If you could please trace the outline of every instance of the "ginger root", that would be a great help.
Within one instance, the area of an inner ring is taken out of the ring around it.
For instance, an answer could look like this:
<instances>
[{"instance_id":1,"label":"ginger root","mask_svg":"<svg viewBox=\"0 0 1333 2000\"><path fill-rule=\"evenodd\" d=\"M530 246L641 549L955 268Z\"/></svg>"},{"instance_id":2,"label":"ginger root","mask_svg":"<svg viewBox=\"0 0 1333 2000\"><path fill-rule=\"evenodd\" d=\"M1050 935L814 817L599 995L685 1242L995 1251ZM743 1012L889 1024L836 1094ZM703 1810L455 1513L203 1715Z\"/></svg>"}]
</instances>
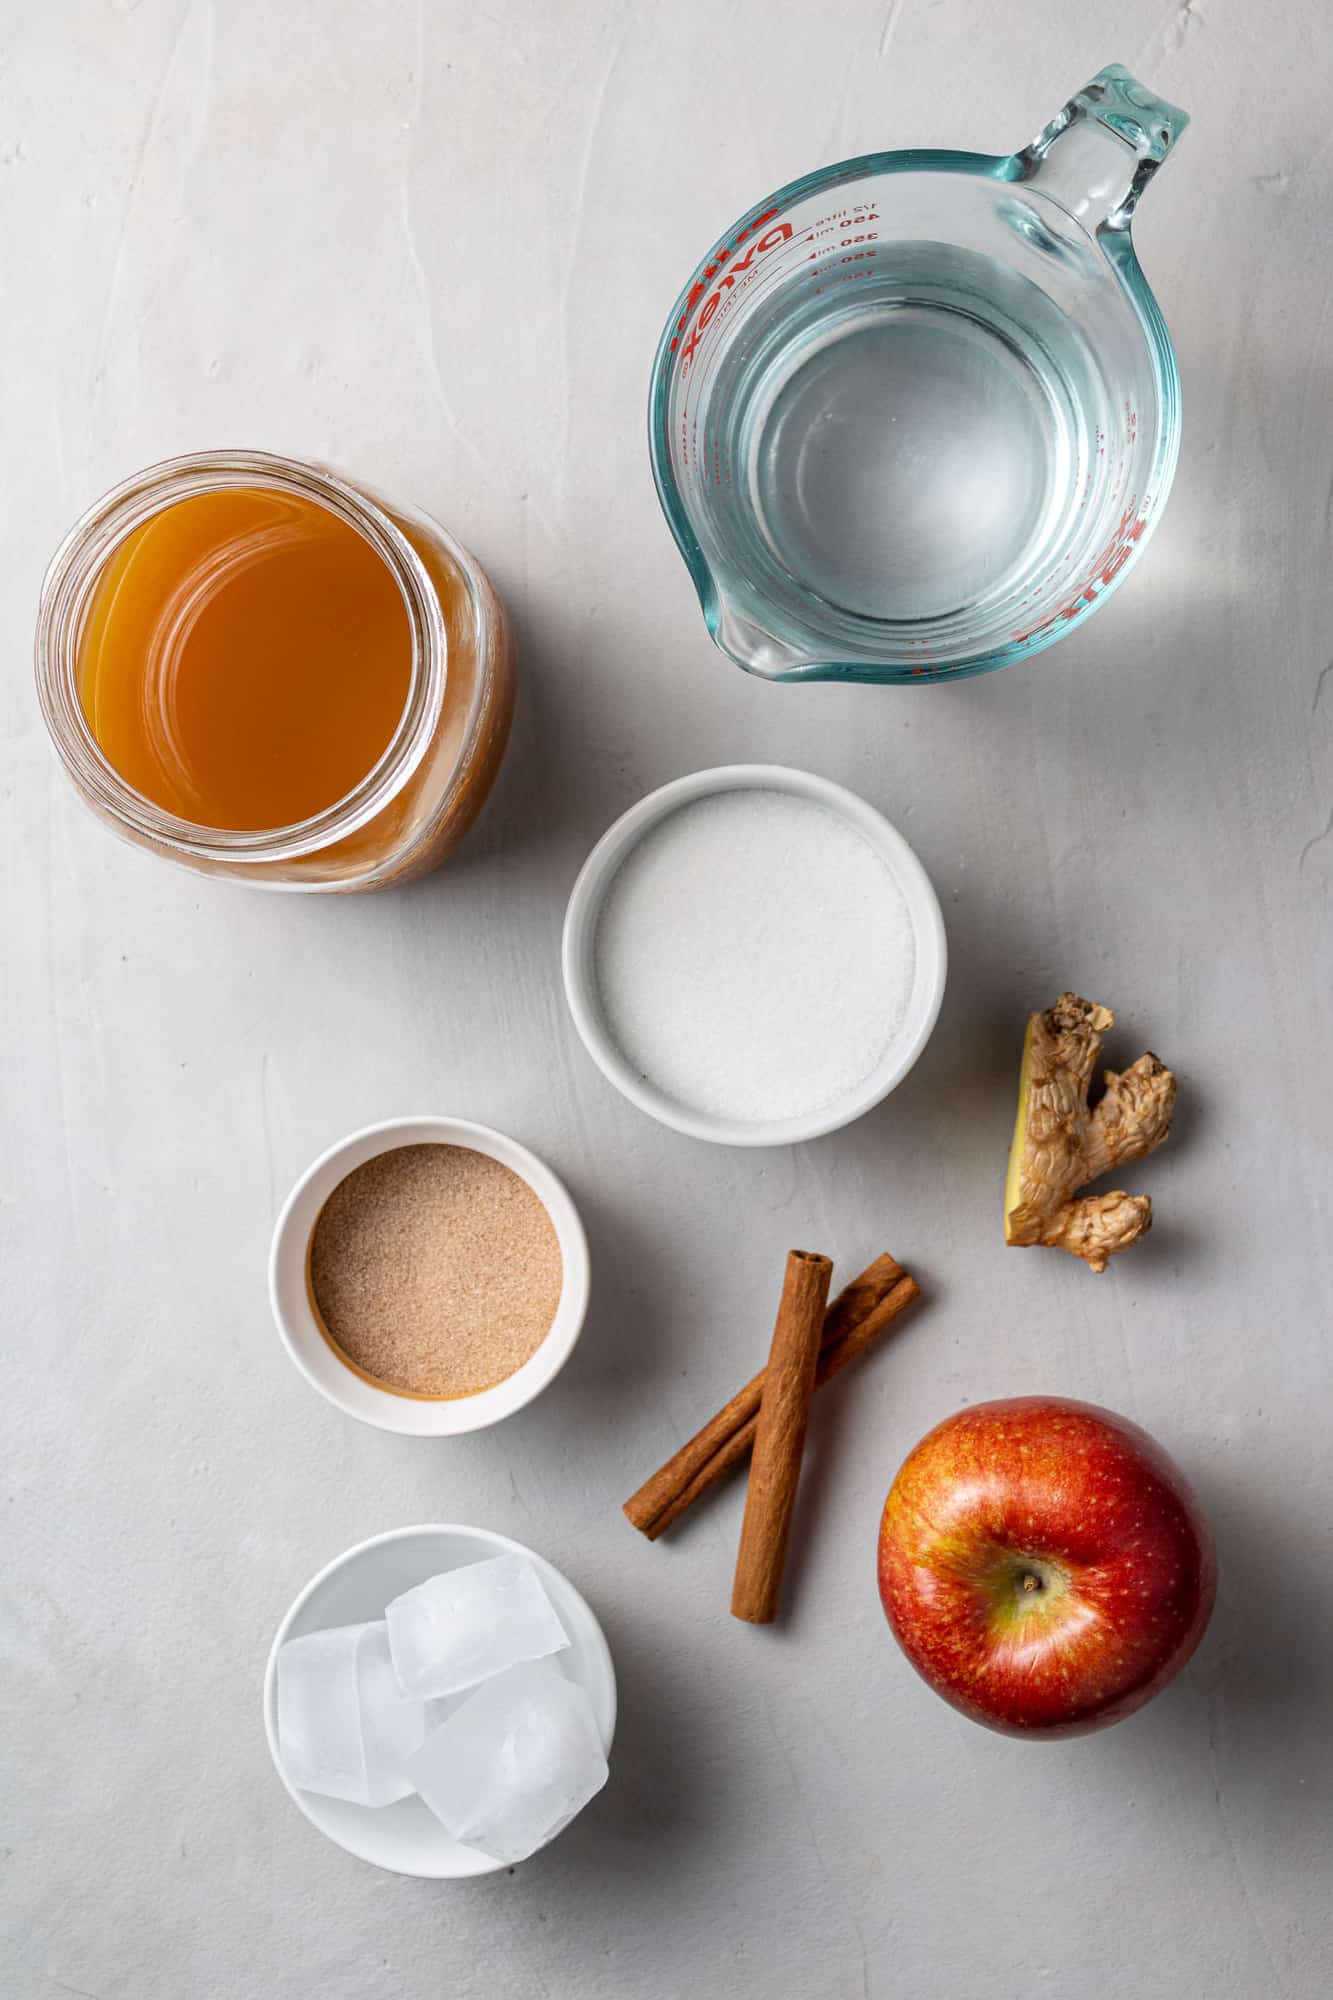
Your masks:
<instances>
[{"instance_id":1,"label":"ginger root","mask_svg":"<svg viewBox=\"0 0 1333 2000\"><path fill-rule=\"evenodd\" d=\"M1074 1199L1081 1187L1154 1151L1169 1135L1176 1093L1176 1078L1153 1053L1144 1054L1124 1073L1105 1072L1105 1093L1091 1109L1088 1094L1103 1039L1115 1021L1113 1011L1067 992L1048 1011L1029 1016L1023 1054L1018 1107L1005 1197L1005 1236L1009 1245L1058 1247L1085 1260L1094 1272L1104 1271L1109 1258L1135 1243L1151 1227L1151 1199L1119 1192Z\"/></svg>"}]
</instances>

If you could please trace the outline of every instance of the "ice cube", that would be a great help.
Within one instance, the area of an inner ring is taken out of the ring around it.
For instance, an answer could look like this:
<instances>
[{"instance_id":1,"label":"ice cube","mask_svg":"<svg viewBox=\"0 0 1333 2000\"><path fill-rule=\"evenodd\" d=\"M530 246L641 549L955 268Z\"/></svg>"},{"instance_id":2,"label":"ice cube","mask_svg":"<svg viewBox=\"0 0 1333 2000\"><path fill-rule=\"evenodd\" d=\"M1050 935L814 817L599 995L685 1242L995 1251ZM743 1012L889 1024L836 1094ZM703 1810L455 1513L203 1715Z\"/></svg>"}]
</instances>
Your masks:
<instances>
[{"instance_id":1,"label":"ice cube","mask_svg":"<svg viewBox=\"0 0 1333 2000\"><path fill-rule=\"evenodd\" d=\"M436 1575L390 1602L385 1615L394 1667L403 1694L420 1699L442 1696L464 1690L519 1663L545 1657L568 1646L569 1640L532 1564L521 1556L504 1555Z\"/></svg>"},{"instance_id":2,"label":"ice cube","mask_svg":"<svg viewBox=\"0 0 1333 2000\"><path fill-rule=\"evenodd\" d=\"M410 1760L409 1773L421 1797L454 1837L506 1863L519 1862L558 1834L605 1784L609 1769L588 1693L565 1677L556 1663L544 1660L520 1664L490 1679L467 1696Z\"/></svg>"},{"instance_id":3,"label":"ice cube","mask_svg":"<svg viewBox=\"0 0 1333 2000\"><path fill-rule=\"evenodd\" d=\"M421 1745L429 1725L425 1703L403 1697L391 1664L386 1627L381 1621L315 1632L287 1642L279 1653L277 1683L280 1754L287 1776L297 1787L369 1806L382 1807L408 1796L413 1788L404 1766Z\"/></svg>"},{"instance_id":4,"label":"ice cube","mask_svg":"<svg viewBox=\"0 0 1333 2000\"><path fill-rule=\"evenodd\" d=\"M429 1704L404 1697L393 1668L385 1622L381 1620L366 1626L359 1656L361 1718L371 1804L388 1804L409 1795L413 1786L406 1769L409 1759L420 1747L432 1723Z\"/></svg>"}]
</instances>

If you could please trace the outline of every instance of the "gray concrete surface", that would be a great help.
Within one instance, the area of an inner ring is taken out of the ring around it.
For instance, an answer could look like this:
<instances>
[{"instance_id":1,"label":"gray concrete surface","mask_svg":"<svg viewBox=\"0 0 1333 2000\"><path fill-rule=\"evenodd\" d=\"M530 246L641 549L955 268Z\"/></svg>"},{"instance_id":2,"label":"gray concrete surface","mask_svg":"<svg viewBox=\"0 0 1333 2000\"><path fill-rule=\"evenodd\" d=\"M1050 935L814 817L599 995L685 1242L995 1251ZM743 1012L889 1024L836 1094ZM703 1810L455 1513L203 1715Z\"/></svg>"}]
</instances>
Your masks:
<instances>
[{"instance_id":1,"label":"gray concrete surface","mask_svg":"<svg viewBox=\"0 0 1333 2000\"><path fill-rule=\"evenodd\" d=\"M773 2000L1261 2000L1326 1992L1333 1581L1328 1147L1333 758L1330 604L1330 34L1321 0L987 4L979 0L497 5L52 0L7 10L0 94L6 870L4 1110L5 1416L3 1991L15 2000L528 2000L680 2000L761 1990ZM1178 485L1158 538L1118 600L1055 652L986 681L929 690L771 689L714 654L654 500L643 443L645 378L665 307L699 251L752 198L816 163L889 143L1010 148L1111 57L1193 112L1195 124L1144 202L1137 238L1180 349L1187 422ZM43 564L75 513L116 478L169 451L226 441L331 457L443 517L489 563L519 621L526 679L512 753L493 806L454 866L412 891L352 903L268 897L201 883L117 844L81 811L50 757L29 687L31 615ZM907 1086L848 1133L774 1156L716 1151L660 1131L616 1097L577 1047L557 985L564 896L592 839L643 790L706 762L794 760L861 790L909 833L942 894L954 966L939 1032ZM277 1618L312 1571L369 1532L430 1518L475 1521L532 1541L568 1572L602 1616L621 1671L622 1718L609 1791L550 1852L512 1876L438 1887L379 1875L321 1842L275 1783L259 1723L259 1672ZM1148 1425L1194 1475L1217 1526L1223 1574L1215 1625L1184 1679L1140 1717L1096 1739L1037 1749L969 1727L913 1678L884 1629L871 1578L877 1511L905 1448L962 1400L1040 1389L1104 1401ZM319 1402L285 1361L267 1315L263 1260L277 1202L316 1150L364 1120L416 1109L454 1111L511 1129L568 1176L592 1235L596 1301L581 1349L552 1393L496 1432L432 1446L362 1430ZM931 1303L818 1409L782 1629L740 1629L725 1609L742 1495L732 1490L656 1549L627 1529L618 1503L763 1351L782 1252L824 1246L849 1270L887 1243L929 1283ZM1121 1009L1123 1055L1151 1044L1182 1073L1178 1136L1132 1179L1159 1204L1153 1238L1102 1281L1054 1255L1006 1253L997 1217L1021 1015L1070 982Z\"/></svg>"}]
</instances>

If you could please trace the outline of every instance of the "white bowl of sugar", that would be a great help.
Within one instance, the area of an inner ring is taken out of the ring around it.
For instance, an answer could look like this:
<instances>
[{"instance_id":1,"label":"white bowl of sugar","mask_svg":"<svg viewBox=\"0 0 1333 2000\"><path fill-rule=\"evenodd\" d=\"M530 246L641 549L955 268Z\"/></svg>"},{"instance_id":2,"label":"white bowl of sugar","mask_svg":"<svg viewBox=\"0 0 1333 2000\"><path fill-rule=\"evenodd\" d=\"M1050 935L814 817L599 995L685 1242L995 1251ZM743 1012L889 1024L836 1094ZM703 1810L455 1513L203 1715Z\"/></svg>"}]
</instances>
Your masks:
<instances>
[{"instance_id":1,"label":"white bowl of sugar","mask_svg":"<svg viewBox=\"0 0 1333 2000\"><path fill-rule=\"evenodd\" d=\"M814 774L774 765L736 765L694 773L649 794L614 823L590 853L571 894L563 935L563 975L570 1012L586 1048L608 1079L638 1108L681 1133L716 1143L750 1147L787 1145L841 1129L886 1097L914 1065L935 1026L946 982L946 941L938 899L921 863L897 829L855 794Z\"/></svg>"}]
</instances>

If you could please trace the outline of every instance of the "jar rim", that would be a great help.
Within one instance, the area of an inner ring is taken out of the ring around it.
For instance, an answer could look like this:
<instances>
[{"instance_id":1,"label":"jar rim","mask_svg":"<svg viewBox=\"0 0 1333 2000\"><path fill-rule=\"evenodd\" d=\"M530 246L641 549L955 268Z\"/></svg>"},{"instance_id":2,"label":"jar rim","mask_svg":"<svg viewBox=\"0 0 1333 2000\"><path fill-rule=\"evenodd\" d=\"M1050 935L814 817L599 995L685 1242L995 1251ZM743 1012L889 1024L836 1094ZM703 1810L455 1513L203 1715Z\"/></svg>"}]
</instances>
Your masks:
<instances>
[{"instance_id":1,"label":"jar rim","mask_svg":"<svg viewBox=\"0 0 1333 2000\"><path fill-rule=\"evenodd\" d=\"M66 770L91 803L127 833L196 857L258 863L296 859L343 840L381 813L413 775L427 751L443 705L448 665L448 638L439 599L425 565L403 530L375 500L327 467L259 450L223 449L185 454L154 463L113 487L80 516L52 558L43 581L36 629L35 664L40 705L49 733ZM351 790L315 815L285 827L239 830L207 827L167 812L126 782L100 748L87 721L77 687L78 648L92 596L114 551L147 520L182 500L236 486L255 486L315 501L361 535L385 563L398 588L407 615L411 647L408 692L393 736L376 762Z\"/></svg>"}]
</instances>

